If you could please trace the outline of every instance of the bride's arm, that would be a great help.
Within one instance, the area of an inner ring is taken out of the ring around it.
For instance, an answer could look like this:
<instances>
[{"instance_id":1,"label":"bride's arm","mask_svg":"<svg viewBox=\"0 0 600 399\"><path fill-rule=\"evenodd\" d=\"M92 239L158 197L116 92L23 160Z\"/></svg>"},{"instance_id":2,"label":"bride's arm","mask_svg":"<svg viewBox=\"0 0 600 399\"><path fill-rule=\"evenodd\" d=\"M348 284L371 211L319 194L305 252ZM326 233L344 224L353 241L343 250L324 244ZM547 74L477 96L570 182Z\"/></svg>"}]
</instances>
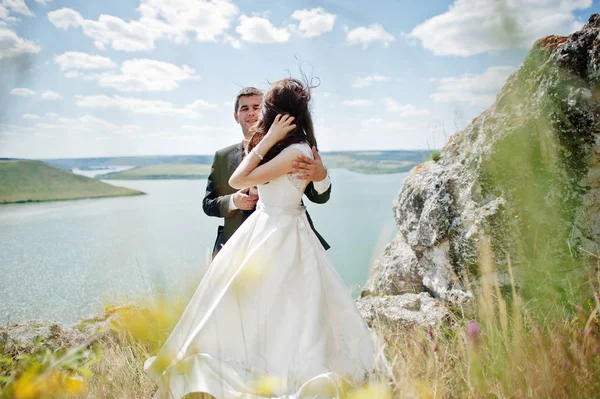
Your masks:
<instances>
[{"instance_id":1,"label":"bride's arm","mask_svg":"<svg viewBox=\"0 0 600 399\"><path fill-rule=\"evenodd\" d=\"M259 156L263 156L278 142L286 136L288 132L292 131L296 126L291 124L294 118L287 115L282 116L278 115L272 125L268 132L255 148L248 154L236 169L229 180L229 185L233 188L240 189L266 183L291 171L293 160L298 156L298 152L294 151L283 151L270 161L262 165L258 166L261 160Z\"/></svg>"}]
</instances>

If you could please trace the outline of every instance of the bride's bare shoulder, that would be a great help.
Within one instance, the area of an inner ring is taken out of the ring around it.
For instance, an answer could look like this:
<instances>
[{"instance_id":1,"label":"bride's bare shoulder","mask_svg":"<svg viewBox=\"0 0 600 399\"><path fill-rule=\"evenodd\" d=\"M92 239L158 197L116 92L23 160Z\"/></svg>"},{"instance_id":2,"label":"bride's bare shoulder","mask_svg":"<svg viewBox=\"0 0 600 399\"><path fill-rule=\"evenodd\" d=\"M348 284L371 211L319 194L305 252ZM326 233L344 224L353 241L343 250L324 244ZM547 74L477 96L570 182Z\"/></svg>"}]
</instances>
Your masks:
<instances>
[{"instance_id":1,"label":"bride's bare shoulder","mask_svg":"<svg viewBox=\"0 0 600 399\"><path fill-rule=\"evenodd\" d=\"M311 158L313 158L313 156L311 148L309 144L305 142L301 142L303 143L296 143L292 144L287 147L286 146L286 150L290 149L294 149L299 150L303 154Z\"/></svg>"}]
</instances>

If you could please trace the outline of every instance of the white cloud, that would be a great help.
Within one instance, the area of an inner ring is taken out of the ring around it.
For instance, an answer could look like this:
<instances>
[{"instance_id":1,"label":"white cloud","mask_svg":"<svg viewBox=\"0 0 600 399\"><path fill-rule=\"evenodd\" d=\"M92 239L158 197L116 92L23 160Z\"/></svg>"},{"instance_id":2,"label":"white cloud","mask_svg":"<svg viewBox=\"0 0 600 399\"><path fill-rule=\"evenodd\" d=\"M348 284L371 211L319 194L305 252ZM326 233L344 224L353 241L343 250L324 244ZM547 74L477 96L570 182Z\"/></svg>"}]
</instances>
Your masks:
<instances>
[{"instance_id":1,"label":"white cloud","mask_svg":"<svg viewBox=\"0 0 600 399\"><path fill-rule=\"evenodd\" d=\"M110 58L81 52L67 52L54 58L54 62L59 65L61 70L65 71L70 70L91 70L110 69L114 69L118 66Z\"/></svg>"},{"instance_id":2,"label":"white cloud","mask_svg":"<svg viewBox=\"0 0 600 399\"><path fill-rule=\"evenodd\" d=\"M51 123L40 122L40 123L35 124L35 127L42 129L60 129L64 128L64 125L53 124Z\"/></svg>"},{"instance_id":3,"label":"white cloud","mask_svg":"<svg viewBox=\"0 0 600 399\"><path fill-rule=\"evenodd\" d=\"M0 140L6 140L11 137L13 136L17 136L17 134L16 133L4 130L0 130Z\"/></svg>"},{"instance_id":4,"label":"white cloud","mask_svg":"<svg viewBox=\"0 0 600 399\"><path fill-rule=\"evenodd\" d=\"M137 10L141 17L137 20L126 21L118 17L103 14L96 20L84 19L76 10L64 8L48 13L49 20L57 27L62 29L81 28L85 34L93 40L96 48L103 50L107 47L122 51L148 51L153 49L156 40L163 39L170 40L177 43L188 43L190 33L200 42L217 42L229 28L233 19L239 12L238 7L228 0L213 0L201 1L179 0L168 1L158 0L142 0Z\"/></svg>"},{"instance_id":5,"label":"white cloud","mask_svg":"<svg viewBox=\"0 0 600 399\"><path fill-rule=\"evenodd\" d=\"M32 41L20 37L13 31L0 25L0 59L16 57L26 54L34 54L39 53L40 47Z\"/></svg>"},{"instance_id":6,"label":"white cloud","mask_svg":"<svg viewBox=\"0 0 600 399\"><path fill-rule=\"evenodd\" d=\"M204 133L207 132L223 132L231 130L222 126L200 125L182 125L181 130L192 132Z\"/></svg>"},{"instance_id":7,"label":"white cloud","mask_svg":"<svg viewBox=\"0 0 600 399\"><path fill-rule=\"evenodd\" d=\"M39 115L31 114L27 113L22 115L22 119L33 120L41 119Z\"/></svg>"},{"instance_id":8,"label":"white cloud","mask_svg":"<svg viewBox=\"0 0 600 399\"><path fill-rule=\"evenodd\" d=\"M438 84L437 91L430 96L437 102L461 102L468 103L474 106L486 107L490 105L494 102L496 93L502 88L508 77L516 68L509 66L494 66L488 68L481 74L476 75L472 74L465 74L458 77L449 77L435 80Z\"/></svg>"},{"instance_id":9,"label":"white cloud","mask_svg":"<svg viewBox=\"0 0 600 399\"><path fill-rule=\"evenodd\" d=\"M509 1L487 0L455 0L448 11L427 20L414 28L407 37L420 40L424 48L431 51L436 55L450 55L467 56L514 47L530 48L535 40L550 34L566 35L581 27L573 11L579 9L586 9L592 5L592 0L513 0Z\"/></svg>"},{"instance_id":10,"label":"white cloud","mask_svg":"<svg viewBox=\"0 0 600 399\"><path fill-rule=\"evenodd\" d=\"M383 76L375 74L376 75L372 75L364 77L357 77L353 80L352 85L352 87L357 88L361 88L369 86L374 82L377 82L388 81L392 78L385 76Z\"/></svg>"},{"instance_id":11,"label":"white cloud","mask_svg":"<svg viewBox=\"0 0 600 399\"><path fill-rule=\"evenodd\" d=\"M240 40L230 35L226 34L223 38L223 42L226 43L231 44L232 47L236 49L238 49L242 48L242 44Z\"/></svg>"},{"instance_id":12,"label":"white cloud","mask_svg":"<svg viewBox=\"0 0 600 399\"><path fill-rule=\"evenodd\" d=\"M140 22L153 24L156 30L165 29L168 37L179 43L187 41L188 32L194 34L197 41L204 42L216 42L229 28L233 19L239 12L238 7L229 0L206 0L202 1L180 0L171 1L157 0L143 0L138 10L142 16Z\"/></svg>"},{"instance_id":13,"label":"white cloud","mask_svg":"<svg viewBox=\"0 0 600 399\"><path fill-rule=\"evenodd\" d=\"M62 100L63 98L63 96L59 93L52 91L48 91L50 90L46 91L41 95L42 100L43 99L48 100Z\"/></svg>"},{"instance_id":14,"label":"white cloud","mask_svg":"<svg viewBox=\"0 0 600 399\"><path fill-rule=\"evenodd\" d=\"M48 118L53 119L58 117L58 114L54 113L47 113L44 115Z\"/></svg>"},{"instance_id":15,"label":"white cloud","mask_svg":"<svg viewBox=\"0 0 600 399\"><path fill-rule=\"evenodd\" d=\"M13 26L20 22L21 20L22 19L12 16L2 17L2 15L0 15L0 26L2 27L6 27ZM0 8L0 14L2 14L2 8ZM5 9L6 13L8 13L7 9L6 11Z\"/></svg>"},{"instance_id":16,"label":"white cloud","mask_svg":"<svg viewBox=\"0 0 600 399\"><path fill-rule=\"evenodd\" d=\"M25 88L16 88L11 90L10 94L20 96L25 96L23 97L30 96L31 96L35 94L35 91Z\"/></svg>"},{"instance_id":17,"label":"white cloud","mask_svg":"<svg viewBox=\"0 0 600 399\"><path fill-rule=\"evenodd\" d=\"M342 104L345 106L350 107L360 107L371 106L374 104L373 101L369 100L361 99L354 99L352 100L343 100Z\"/></svg>"},{"instance_id":18,"label":"white cloud","mask_svg":"<svg viewBox=\"0 0 600 399\"><path fill-rule=\"evenodd\" d=\"M361 127L371 132L375 130L387 129L404 130L404 126L402 123L393 121L387 121L383 119L379 118L369 118L361 121Z\"/></svg>"},{"instance_id":19,"label":"white cloud","mask_svg":"<svg viewBox=\"0 0 600 399\"><path fill-rule=\"evenodd\" d=\"M88 115L86 115L75 121L79 121L88 127L94 127L97 129L114 129L118 126L104 119ZM70 123L74 122L72 119L64 119L64 122L60 118L56 121L65 123Z\"/></svg>"},{"instance_id":20,"label":"white cloud","mask_svg":"<svg viewBox=\"0 0 600 399\"><path fill-rule=\"evenodd\" d=\"M303 37L316 37L328 32L332 31L336 20L336 15L328 13L322 8L295 10L291 16L291 18L299 21L297 29Z\"/></svg>"},{"instance_id":21,"label":"white cloud","mask_svg":"<svg viewBox=\"0 0 600 399\"><path fill-rule=\"evenodd\" d=\"M26 16L35 16L31 11L26 4L24 0L0 0L0 7L4 8L5 10L9 10L18 14Z\"/></svg>"},{"instance_id":22,"label":"white cloud","mask_svg":"<svg viewBox=\"0 0 600 399\"><path fill-rule=\"evenodd\" d=\"M48 13L48 18L57 28L61 29L76 28L84 24L84 19L81 14L76 11L72 9L66 8L62 8Z\"/></svg>"},{"instance_id":23,"label":"white cloud","mask_svg":"<svg viewBox=\"0 0 600 399\"><path fill-rule=\"evenodd\" d=\"M192 103L187 105L186 107L187 109L199 111L211 109L216 109L217 105L204 100L196 100Z\"/></svg>"},{"instance_id":24,"label":"white cloud","mask_svg":"<svg viewBox=\"0 0 600 399\"><path fill-rule=\"evenodd\" d=\"M179 87L178 82L200 78L195 75L195 70L186 65L180 67L166 62L148 59L135 59L124 61L117 72L117 65L110 58L84 53L71 52L55 57L54 62L59 64L62 70L66 71L65 76L69 78L80 78L88 80L96 80L100 86L112 88L125 92L152 92L169 91ZM101 69L110 70L99 73L92 73L88 71Z\"/></svg>"},{"instance_id":25,"label":"white cloud","mask_svg":"<svg viewBox=\"0 0 600 399\"><path fill-rule=\"evenodd\" d=\"M177 108L171 102L151 100L146 100L137 98L117 96L95 95L87 96L75 95L76 105L86 108L115 109L119 109L137 114L175 116L179 116L191 118L195 118L199 116L197 108L191 107Z\"/></svg>"},{"instance_id":26,"label":"white cloud","mask_svg":"<svg viewBox=\"0 0 600 399\"><path fill-rule=\"evenodd\" d=\"M388 112L397 113L402 117L406 117L425 116L431 115L431 111L425 109L421 109L412 104L400 104L395 100L391 98L384 98L382 100L385 105Z\"/></svg>"},{"instance_id":27,"label":"white cloud","mask_svg":"<svg viewBox=\"0 0 600 399\"><path fill-rule=\"evenodd\" d=\"M39 129L50 130L59 130L61 135L65 133L72 134L92 134L98 136L98 134L107 134L112 135L129 134L141 131L143 128L139 126L131 124L116 124L107 120L95 116L87 115L76 118L61 117L53 113L52 123L42 122L38 123L34 126Z\"/></svg>"},{"instance_id":28,"label":"white cloud","mask_svg":"<svg viewBox=\"0 0 600 399\"><path fill-rule=\"evenodd\" d=\"M284 28L278 29L267 19L263 17L257 16L247 17L249 16L242 15L239 19L240 23L236 28L236 32L240 34L243 41L254 43L279 43L286 42L290 39L290 34L288 30Z\"/></svg>"},{"instance_id":29,"label":"white cloud","mask_svg":"<svg viewBox=\"0 0 600 399\"><path fill-rule=\"evenodd\" d=\"M147 59L135 59L125 61L121 66L119 72L106 72L93 77L98 80L100 86L113 88L120 91L131 92L139 92L146 91L150 92L169 91L179 87L178 82L194 79L200 79L195 74L195 70L186 65L179 67L169 63Z\"/></svg>"},{"instance_id":30,"label":"white cloud","mask_svg":"<svg viewBox=\"0 0 600 399\"><path fill-rule=\"evenodd\" d=\"M122 125L122 127L128 130L133 131L143 131L144 129L143 127L138 125L132 124L126 124Z\"/></svg>"},{"instance_id":31,"label":"white cloud","mask_svg":"<svg viewBox=\"0 0 600 399\"><path fill-rule=\"evenodd\" d=\"M351 45L362 45L363 49L365 49L371 44L378 41L382 43L384 47L388 47L391 42L395 41L395 37L389 33L379 24L372 24L367 27L359 27L351 30L346 26L344 29L346 33L346 42Z\"/></svg>"}]
</instances>

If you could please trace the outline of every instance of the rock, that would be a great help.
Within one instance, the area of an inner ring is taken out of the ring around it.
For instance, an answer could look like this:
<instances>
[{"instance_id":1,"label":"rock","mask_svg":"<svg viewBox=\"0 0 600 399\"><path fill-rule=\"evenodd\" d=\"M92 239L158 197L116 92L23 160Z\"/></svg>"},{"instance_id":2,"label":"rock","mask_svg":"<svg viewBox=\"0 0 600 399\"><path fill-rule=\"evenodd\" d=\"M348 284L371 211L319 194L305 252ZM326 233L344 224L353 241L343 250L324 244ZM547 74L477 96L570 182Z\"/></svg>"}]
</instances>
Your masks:
<instances>
[{"instance_id":1,"label":"rock","mask_svg":"<svg viewBox=\"0 0 600 399\"><path fill-rule=\"evenodd\" d=\"M361 298L357 303L359 310L369 326L377 322L389 323L406 327L423 326L429 326L437 324L445 318L448 313L440 301L433 298L424 292L419 294L404 294L402 295L370 297Z\"/></svg>"},{"instance_id":2,"label":"rock","mask_svg":"<svg viewBox=\"0 0 600 399\"><path fill-rule=\"evenodd\" d=\"M108 326L112 322L115 312L111 311L102 316L94 316L83 320L75 324L69 325L62 325L50 321L38 320L17 323L0 327L0 352L9 353L18 353L29 352L35 345L40 345L53 351L60 349L71 348L86 344L91 344L109 330ZM124 309L124 307L117 309Z\"/></svg>"},{"instance_id":3,"label":"rock","mask_svg":"<svg viewBox=\"0 0 600 399\"><path fill-rule=\"evenodd\" d=\"M418 261L416 256L409 245L404 240L402 235L398 235L394 241L386 246L384 250L384 255L379 257L372 266L371 277L363 289L361 296L375 295L375 293L384 292L388 295L397 295L407 293L417 293L424 290L421 278L418 273L417 268Z\"/></svg>"},{"instance_id":4,"label":"rock","mask_svg":"<svg viewBox=\"0 0 600 399\"><path fill-rule=\"evenodd\" d=\"M510 282L506 275L509 254L515 270L527 264L540 269L538 285L543 288L545 275L563 273L564 265L577 263L589 253L599 253L600 242L600 15L594 14L582 29L567 37L548 36L536 42L521 67L508 78L495 103L463 130L452 135L444 147L437 161L428 161L412 169L392 204L399 233L375 262L359 301L360 307L403 323L402 317L413 323L414 317L402 306L408 295L431 295L432 299L462 307L472 296L470 283L479 279L480 248L482 238L491 242L493 261L498 268L496 281Z\"/></svg>"}]
</instances>

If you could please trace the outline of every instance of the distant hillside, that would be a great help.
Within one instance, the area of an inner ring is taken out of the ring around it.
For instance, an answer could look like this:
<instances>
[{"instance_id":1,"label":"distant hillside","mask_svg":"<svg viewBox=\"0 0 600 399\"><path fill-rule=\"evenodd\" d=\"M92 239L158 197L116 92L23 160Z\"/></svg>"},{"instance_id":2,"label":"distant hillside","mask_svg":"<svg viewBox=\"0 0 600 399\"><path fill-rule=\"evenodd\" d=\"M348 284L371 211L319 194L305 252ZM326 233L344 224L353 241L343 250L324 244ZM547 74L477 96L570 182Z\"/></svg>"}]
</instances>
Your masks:
<instances>
[{"instance_id":1,"label":"distant hillside","mask_svg":"<svg viewBox=\"0 0 600 399\"><path fill-rule=\"evenodd\" d=\"M82 170L90 170L104 168L111 166L143 166L165 164L212 164L213 155L176 155L174 156L142 156L120 157L84 158L62 159L45 159L41 160L54 167L71 171L74 167Z\"/></svg>"},{"instance_id":2,"label":"distant hillside","mask_svg":"<svg viewBox=\"0 0 600 399\"><path fill-rule=\"evenodd\" d=\"M358 173L369 174L385 174L405 172L410 170L415 166L425 161L429 158L429 153L424 151L362 151L358 152L336 152L324 153L322 156L324 164L330 169L337 168L347 169Z\"/></svg>"},{"instance_id":3,"label":"distant hillside","mask_svg":"<svg viewBox=\"0 0 600 399\"><path fill-rule=\"evenodd\" d=\"M133 168L120 172L113 172L95 176L96 179L127 180L154 179L204 179L209 175L211 166L210 164L159 164Z\"/></svg>"},{"instance_id":4,"label":"distant hillside","mask_svg":"<svg viewBox=\"0 0 600 399\"><path fill-rule=\"evenodd\" d=\"M90 178L54 168L40 161L22 160L0 161L0 204L5 203L31 202L106 197L140 195L145 194L139 191L110 185Z\"/></svg>"},{"instance_id":5,"label":"distant hillside","mask_svg":"<svg viewBox=\"0 0 600 399\"><path fill-rule=\"evenodd\" d=\"M124 172L118 172L101 176L102 179L121 179L130 178L134 179L185 178L204 178L209 173L203 171L197 165L212 165L213 155L175 155L173 156L146 156L64 159L51 159L43 161L57 168L68 170L76 169L91 170L117 166L131 166L140 168ZM397 151L359 151L325 152L321 153L327 168L343 168L362 173L372 174L405 172L430 158L430 151L395 150ZM165 165L165 169L141 169L151 165ZM187 165L189 169L179 166L173 168L173 165Z\"/></svg>"}]
</instances>

